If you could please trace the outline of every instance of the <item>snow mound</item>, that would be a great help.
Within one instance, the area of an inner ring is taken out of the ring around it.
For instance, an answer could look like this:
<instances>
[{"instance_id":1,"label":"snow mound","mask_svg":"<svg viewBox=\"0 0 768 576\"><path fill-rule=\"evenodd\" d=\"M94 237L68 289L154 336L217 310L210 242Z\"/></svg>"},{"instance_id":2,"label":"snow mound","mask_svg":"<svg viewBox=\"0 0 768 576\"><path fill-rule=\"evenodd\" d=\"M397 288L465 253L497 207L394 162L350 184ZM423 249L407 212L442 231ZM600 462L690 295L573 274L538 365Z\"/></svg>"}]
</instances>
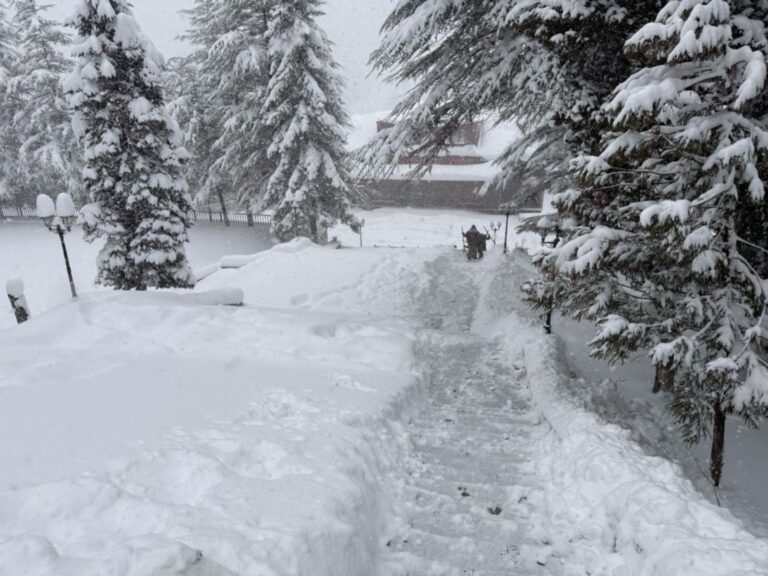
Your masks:
<instances>
[{"instance_id":1,"label":"snow mound","mask_svg":"<svg viewBox=\"0 0 768 576\"><path fill-rule=\"evenodd\" d=\"M291 253L295 253L303 251L315 246L316 246L310 239L301 237L292 240L286 243L280 244L273 247L272 250L276 252Z\"/></svg>"}]
</instances>

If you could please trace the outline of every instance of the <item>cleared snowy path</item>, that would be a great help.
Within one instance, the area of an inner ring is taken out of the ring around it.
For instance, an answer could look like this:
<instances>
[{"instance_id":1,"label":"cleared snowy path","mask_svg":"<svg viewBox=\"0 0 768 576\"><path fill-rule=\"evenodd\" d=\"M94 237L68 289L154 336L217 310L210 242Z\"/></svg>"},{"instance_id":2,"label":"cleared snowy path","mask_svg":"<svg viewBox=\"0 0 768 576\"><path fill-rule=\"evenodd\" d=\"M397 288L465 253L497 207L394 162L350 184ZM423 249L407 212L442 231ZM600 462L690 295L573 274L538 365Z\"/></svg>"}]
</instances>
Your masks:
<instances>
[{"instance_id":1,"label":"cleared snowy path","mask_svg":"<svg viewBox=\"0 0 768 576\"><path fill-rule=\"evenodd\" d=\"M539 324L519 299L519 284L527 275L518 257L490 253L486 262L469 264L456 253L446 253L425 267L431 281L418 300L423 328L417 351L428 391L424 409L404 427L405 449L387 485L398 515L383 552L380 574L387 576L651 576L766 576L768 543L745 530L728 512L709 503L671 461L646 454L625 429L607 423L578 405L562 386L568 377L557 359L556 341L544 335Z\"/></svg>"},{"instance_id":2,"label":"cleared snowy path","mask_svg":"<svg viewBox=\"0 0 768 576\"><path fill-rule=\"evenodd\" d=\"M420 303L427 329L417 352L428 380L428 406L408 427L413 449L407 460L405 478L398 495L405 511L403 531L387 544L392 553L385 559L389 566L385 573L413 576L437 575L496 576L515 574L560 574L550 566L552 552L541 529L547 523L538 511L543 487L532 464L539 443L552 431L533 409L524 370L508 361L499 342L473 334L471 330L479 290L471 276L479 269L462 261L458 255L445 255L429 266L431 285Z\"/></svg>"}]
</instances>

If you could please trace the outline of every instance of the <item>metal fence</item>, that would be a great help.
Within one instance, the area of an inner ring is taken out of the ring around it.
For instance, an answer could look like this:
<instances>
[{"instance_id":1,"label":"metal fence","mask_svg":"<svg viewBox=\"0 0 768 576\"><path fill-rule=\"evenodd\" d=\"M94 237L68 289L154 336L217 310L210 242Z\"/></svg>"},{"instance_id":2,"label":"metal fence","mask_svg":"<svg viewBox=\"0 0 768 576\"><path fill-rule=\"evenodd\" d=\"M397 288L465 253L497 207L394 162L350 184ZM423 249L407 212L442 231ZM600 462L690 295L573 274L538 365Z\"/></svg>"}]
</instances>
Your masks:
<instances>
[{"instance_id":1,"label":"metal fence","mask_svg":"<svg viewBox=\"0 0 768 576\"><path fill-rule=\"evenodd\" d=\"M220 211L206 210L195 210L190 213L190 218L195 222L227 223L232 224L247 224L248 226L261 225L269 226L272 222L272 218L269 214L246 212L229 212L225 213Z\"/></svg>"},{"instance_id":2,"label":"metal fence","mask_svg":"<svg viewBox=\"0 0 768 576\"><path fill-rule=\"evenodd\" d=\"M5 218L36 218L36 212L35 208L26 207L6 206L0 206L0 217Z\"/></svg>"},{"instance_id":3,"label":"metal fence","mask_svg":"<svg viewBox=\"0 0 768 576\"><path fill-rule=\"evenodd\" d=\"M192 210L189 215L191 220L195 222L202 222L240 224L245 224L251 226L259 225L263 226L267 226L271 225L272 219L269 214L241 212L224 213L220 211L206 210ZM21 219L36 218L36 209L29 207L5 206L0 206L0 218L5 219Z\"/></svg>"},{"instance_id":4,"label":"metal fence","mask_svg":"<svg viewBox=\"0 0 768 576\"><path fill-rule=\"evenodd\" d=\"M428 207L422 206L404 206L382 200L372 199L359 207L368 210L372 210L384 208L408 208L453 211L462 211L473 212L492 215L503 215L508 212L511 214L536 214L541 213L542 209L540 206L527 206L508 208L504 206L490 207L486 204L466 202L448 206L437 205Z\"/></svg>"}]
</instances>

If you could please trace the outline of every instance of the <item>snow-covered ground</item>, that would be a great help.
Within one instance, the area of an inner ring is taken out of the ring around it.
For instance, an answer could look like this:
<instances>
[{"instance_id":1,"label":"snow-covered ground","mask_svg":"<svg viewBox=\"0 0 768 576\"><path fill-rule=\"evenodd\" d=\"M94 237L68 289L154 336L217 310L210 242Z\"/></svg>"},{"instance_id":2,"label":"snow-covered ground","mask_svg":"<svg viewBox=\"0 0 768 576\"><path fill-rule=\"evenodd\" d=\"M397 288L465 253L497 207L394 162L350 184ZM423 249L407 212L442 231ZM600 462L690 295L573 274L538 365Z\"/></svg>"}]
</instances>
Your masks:
<instances>
[{"instance_id":1,"label":"snow-covered ground","mask_svg":"<svg viewBox=\"0 0 768 576\"><path fill-rule=\"evenodd\" d=\"M399 319L405 299L419 288L421 266L429 254L380 250L350 251L313 247L301 241L266 252L241 271L223 271L200 284L198 292L225 286L245 289L246 307L201 306L166 293L132 294L92 293L40 315L22 327L0 332L0 377L4 387L0 409L0 449L0 574L95 574L361 574L377 544L376 500L366 489L366 480L347 473L362 456L357 422L400 414L396 406L417 390L411 366L412 327ZM199 564L198 550L204 551L205 563Z\"/></svg>"},{"instance_id":2,"label":"snow-covered ground","mask_svg":"<svg viewBox=\"0 0 768 576\"><path fill-rule=\"evenodd\" d=\"M199 283L195 294L226 288L243 290L244 307L219 306L215 299L160 293L87 292L76 302L50 300L29 324L0 331L0 575L112 576L229 575L381 576L527 573L557 576L764 576L768 562L768 542L753 535L694 486L682 468L636 441L634 434L581 407L573 396L574 387L596 385L570 378L554 338L548 338L519 299L519 283L530 273L524 258L492 250L484 262L470 263L453 247L462 226L484 223L478 214L378 211L364 215L373 244L432 246L424 248L320 248L301 240L237 260L245 267L220 269ZM59 259L33 259L44 244L14 241L0 244L6 270L33 260L58 271ZM536 239L512 237L509 245L530 245ZM195 267L222 258L210 251Z\"/></svg>"},{"instance_id":3,"label":"snow-covered ground","mask_svg":"<svg viewBox=\"0 0 768 576\"><path fill-rule=\"evenodd\" d=\"M554 330L561 344L560 355L568 370L577 377L568 387L586 407L608 420L631 430L633 438L654 454L677 461L685 470L688 477L712 500L719 500L764 537L768 537L768 492L765 487L768 476L768 421L758 429L749 428L737 417L730 417L727 422L724 473L721 487L715 492L707 475L710 446L709 438L689 448L681 443L674 419L666 410L666 399L663 394L652 394L653 371L648 358L638 354L623 365L611 366L589 356L587 343L595 334L590 324L556 316L554 320Z\"/></svg>"},{"instance_id":4,"label":"snow-covered ground","mask_svg":"<svg viewBox=\"0 0 768 576\"><path fill-rule=\"evenodd\" d=\"M462 231L467 231L474 223L481 232L486 231L493 237L498 245L503 245L505 217L500 215L454 210L382 208L371 211L356 210L356 215L365 222L362 231L362 241L364 247L407 247L462 246ZM510 216L508 244L509 248L532 248L541 242L535 234L516 234L515 229L520 223L520 216ZM344 246L360 246L361 237L345 226L340 226L331 230L328 235L337 237ZM501 227L497 233L492 232L494 226Z\"/></svg>"},{"instance_id":5,"label":"snow-covered ground","mask_svg":"<svg viewBox=\"0 0 768 576\"><path fill-rule=\"evenodd\" d=\"M0 220L0 290L4 289L6 281L13 278L21 278L24 282L28 301L33 314L38 314L68 300L70 293L62 254L58 238L37 221ZM192 229L187 251L193 269L197 270L217 261L223 256L235 253L251 253L269 248L271 244L267 230L262 227L233 226L228 228L216 224L198 223ZM96 276L96 259L100 246L84 242L80 230L76 229L65 237L77 288L85 293L94 289L93 282ZM0 329L12 326L15 322L3 293L0 308Z\"/></svg>"}]
</instances>

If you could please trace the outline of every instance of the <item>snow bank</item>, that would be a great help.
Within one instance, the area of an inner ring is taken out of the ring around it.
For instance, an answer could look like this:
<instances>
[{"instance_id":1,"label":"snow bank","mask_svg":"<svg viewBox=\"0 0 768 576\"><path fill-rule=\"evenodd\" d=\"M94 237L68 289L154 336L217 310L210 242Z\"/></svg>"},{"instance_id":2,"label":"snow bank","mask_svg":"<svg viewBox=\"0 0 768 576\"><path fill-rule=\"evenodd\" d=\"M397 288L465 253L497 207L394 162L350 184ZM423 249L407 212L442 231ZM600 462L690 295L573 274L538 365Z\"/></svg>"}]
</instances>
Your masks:
<instances>
[{"instance_id":1,"label":"snow bank","mask_svg":"<svg viewBox=\"0 0 768 576\"><path fill-rule=\"evenodd\" d=\"M337 250L296 242L261 254L241 270L223 270L202 281L196 292L187 295L96 293L39 315L22 327L0 332L0 436L9 440L0 446L0 575L71 576L247 575L296 574L355 576L372 573L392 504L380 498L388 462L398 457L400 424L414 408L420 388L412 366L413 334L406 319L412 295L420 290L425 262L434 256L433 251ZM203 305L223 287L244 293L245 306L237 308Z\"/></svg>"},{"instance_id":2,"label":"snow bank","mask_svg":"<svg viewBox=\"0 0 768 576\"><path fill-rule=\"evenodd\" d=\"M536 471L552 480L543 503L559 528L541 537L550 558L567 557L564 574L698 576L763 576L768 568L768 542L755 537L725 510L710 503L684 476L680 468L665 459L648 456L631 438L628 430L604 422L596 415L580 408L564 393L561 383L563 376L554 339L544 335L539 325L527 320L525 308L511 292L496 292L503 287L510 291L515 289L515 277L521 275L520 267L512 261L501 264L498 275L488 271L488 289L475 328L502 338L508 354L516 360L524 359L531 391L536 406L552 428L553 432L543 449Z\"/></svg>"}]
</instances>

